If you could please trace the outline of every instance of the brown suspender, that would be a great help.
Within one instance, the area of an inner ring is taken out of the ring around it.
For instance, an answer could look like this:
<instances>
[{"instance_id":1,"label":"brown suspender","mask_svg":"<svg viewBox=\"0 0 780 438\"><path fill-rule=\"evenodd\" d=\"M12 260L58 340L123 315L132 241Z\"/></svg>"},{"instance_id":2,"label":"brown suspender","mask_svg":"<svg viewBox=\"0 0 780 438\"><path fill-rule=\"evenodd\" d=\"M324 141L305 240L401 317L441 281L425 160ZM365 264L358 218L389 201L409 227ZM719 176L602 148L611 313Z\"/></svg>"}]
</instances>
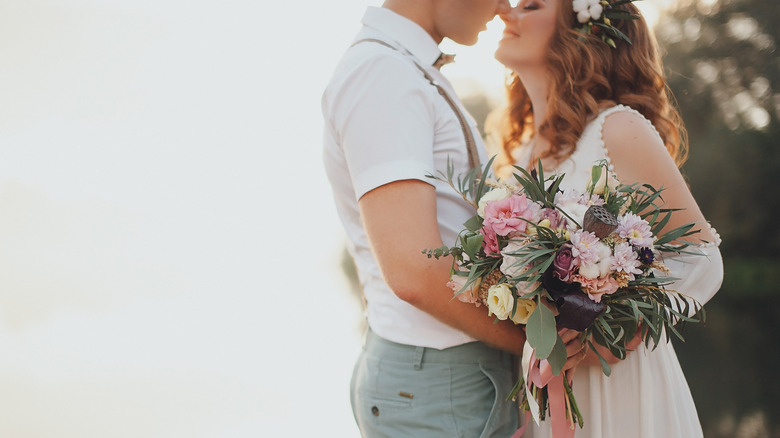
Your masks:
<instances>
[{"instance_id":1,"label":"brown suspender","mask_svg":"<svg viewBox=\"0 0 780 438\"><path fill-rule=\"evenodd\" d=\"M476 169L480 170L481 165L476 147L476 142L474 138L473 133L467 121L466 117L461 111L457 104L442 86L413 58L412 59L415 65L422 73L429 83L435 87L452 109L456 115L460 123L467 146L468 156L470 169ZM364 42L374 42L385 46L394 50L399 50L382 40L369 38L356 41L352 46Z\"/></svg>"}]
</instances>

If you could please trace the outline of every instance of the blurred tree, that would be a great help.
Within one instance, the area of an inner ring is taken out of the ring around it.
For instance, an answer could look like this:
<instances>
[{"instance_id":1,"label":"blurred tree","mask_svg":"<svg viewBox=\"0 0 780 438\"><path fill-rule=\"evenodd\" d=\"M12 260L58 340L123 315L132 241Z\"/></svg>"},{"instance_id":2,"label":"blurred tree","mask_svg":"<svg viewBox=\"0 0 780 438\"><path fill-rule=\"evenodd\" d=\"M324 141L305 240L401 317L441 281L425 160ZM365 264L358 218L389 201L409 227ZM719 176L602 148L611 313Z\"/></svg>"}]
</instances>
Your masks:
<instances>
[{"instance_id":1,"label":"blurred tree","mask_svg":"<svg viewBox=\"0 0 780 438\"><path fill-rule=\"evenodd\" d=\"M775 0L683 0L658 23L656 33L665 52L665 64L670 83L689 131L690 145L690 158L684 168L693 192L706 216L720 232L724 241L722 249L731 256L779 258L780 237L769 214L780 210L780 198L774 190L780 165L780 149L776 146L780 135L780 65L776 53L778 47L780 10Z\"/></svg>"},{"instance_id":2,"label":"blurred tree","mask_svg":"<svg viewBox=\"0 0 780 438\"><path fill-rule=\"evenodd\" d=\"M780 409L780 380L769 378L780 365L780 352L770 346L776 344L773 335L780 327L780 297L777 293L780 282L780 235L771 216L780 210L780 197L775 189L780 169L780 66L776 52L780 36L780 7L775 0L682 0L657 23L656 33L665 52L664 60L670 84L689 132L690 155L684 169L694 194L705 215L721 234L726 274L722 289L708 305L708 325L686 329L686 343L677 345L677 350L698 407L707 438L744 437L780 437L780 420L773 413Z\"/></svg>"}]
</instances>

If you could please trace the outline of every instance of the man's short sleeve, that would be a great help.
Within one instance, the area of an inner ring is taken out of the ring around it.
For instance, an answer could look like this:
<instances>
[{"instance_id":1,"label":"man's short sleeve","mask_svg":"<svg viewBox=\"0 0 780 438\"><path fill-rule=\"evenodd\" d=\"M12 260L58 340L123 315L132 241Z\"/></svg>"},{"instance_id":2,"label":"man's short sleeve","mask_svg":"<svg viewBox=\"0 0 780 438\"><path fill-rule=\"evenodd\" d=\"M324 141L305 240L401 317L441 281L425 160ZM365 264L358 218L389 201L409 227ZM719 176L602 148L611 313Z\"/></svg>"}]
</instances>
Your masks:
<instances>
[{"instance_id":1,"label":"man's short sleeve","mask_svg":"<svg viewBox=\"0 0 780 438\"><path fill-rule=\"evenodd\" d=\"M379 53L375 56L364 59L345 80L339 94L335 98L337 103L334 107L333 122L340 136L342 146L357 199L369 191L388 183L401 180L414 179L430 182L425 176L433 171L434 112L431 100L434 90L411 62L399 53Z\"/></svg>"}]
</instances>

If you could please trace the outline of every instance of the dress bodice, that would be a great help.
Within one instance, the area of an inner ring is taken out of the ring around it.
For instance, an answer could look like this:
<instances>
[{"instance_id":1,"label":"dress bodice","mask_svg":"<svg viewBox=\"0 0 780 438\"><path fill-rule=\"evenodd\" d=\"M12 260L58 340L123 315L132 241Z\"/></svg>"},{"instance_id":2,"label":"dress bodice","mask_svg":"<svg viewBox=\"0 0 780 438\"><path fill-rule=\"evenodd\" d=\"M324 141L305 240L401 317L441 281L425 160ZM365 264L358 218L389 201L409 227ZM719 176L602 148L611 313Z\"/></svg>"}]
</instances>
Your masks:
<instances>
[{"instance_id":1,"label":"dress bodice","mask_svg":"<svg viewBox=\"0 0 780 438\"><path fill-rule=\"evenodd\" d=\"M581 191L585 188L591 173L591 168L594 163L606 159L610 171L615 173L605 146L602 133L604 122L609 115L622 111L634 113L640 117L658 134L652 123L636 110L624 105L615 105L615 106L602 110L595 118L586 125L573 153L554 168L545 170L546 175L562 174L566 175L562 183L561 189L575 189ZM528 163L531 147L521 148L516 158L517 163Z\"/></svg>"},{"instance_id":2,"label":"dress bodice","mask_svg":"<svg viewBox=\"0 0 780 438\"><path fill-rule=\"evenodd\" d=\"M635 114L650 126L660 140L660 135L653 124L639 112L625 105L616 105L603 110L587 124L572 154L553 169L545 169L545 175L565 175L560 187L562 190L573 189L583 192L590 178L593 164L602 160L606 161L608 168L619 180L621 176L615 171L603 139L603 126L607 117L617 112L629 112ZM671 285L673 289L695 298L699 303L704 304L718 291L723 278L723 269L721 256L718 248L720 239L716 231L707 222L706 227L710 228L716 239L712 242L696 245L695 251L704 254L690 255L682 254L666 255L664 262L670 269L673 277L682 279ZM515 158L518 163L527 163L531 148L524 148Z\"/></svg>"}]
</instances>

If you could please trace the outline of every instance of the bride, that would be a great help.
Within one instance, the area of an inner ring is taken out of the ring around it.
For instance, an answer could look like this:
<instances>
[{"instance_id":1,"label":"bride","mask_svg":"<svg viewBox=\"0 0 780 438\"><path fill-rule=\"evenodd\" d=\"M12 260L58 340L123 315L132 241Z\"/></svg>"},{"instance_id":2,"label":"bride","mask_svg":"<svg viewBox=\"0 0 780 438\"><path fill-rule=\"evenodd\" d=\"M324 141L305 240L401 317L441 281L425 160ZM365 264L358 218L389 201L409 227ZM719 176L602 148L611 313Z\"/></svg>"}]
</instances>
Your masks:
<instances>
[{"instance_id":1,"label":"bride","mask_svg":"<svg viewBox=\"0 0 780 438\"><path fill-rule=\"evenodd\" d=\"M663 261L672 270L670 276L681 279L670 287L705 304L719 288L723 277L718 235L707 223L678 168L685 158L686 144L685 129L671 100L654 38L634 5L629 3L614 7L639 16L635 19L607 20L605 15L611 6L592 0L521 0L511 12L501 15L507 28L494 56L512 71L507 83L509 104L502 117L501 127L504 163L534 168L540 159L546 174L565 173L563 189L585 187L593 163L604 158L622 183L648 183L662 191L666 207L681 209L673 214L667 230L694 221L700 232L694 236L702 240L698 249L707 256L680 255ZM595 354L588 354L574 372L573 390L585 422L583 429L575 432L577 438L673 437L686 438L703 436L691 394L671 343L663 342L653 350L635 339L636 349L622 361L610 355L611 377L605 376ZM550 425L542 422L540 427L531 426L529 436L551 437Z\"/></svg>"}]
</instances>

